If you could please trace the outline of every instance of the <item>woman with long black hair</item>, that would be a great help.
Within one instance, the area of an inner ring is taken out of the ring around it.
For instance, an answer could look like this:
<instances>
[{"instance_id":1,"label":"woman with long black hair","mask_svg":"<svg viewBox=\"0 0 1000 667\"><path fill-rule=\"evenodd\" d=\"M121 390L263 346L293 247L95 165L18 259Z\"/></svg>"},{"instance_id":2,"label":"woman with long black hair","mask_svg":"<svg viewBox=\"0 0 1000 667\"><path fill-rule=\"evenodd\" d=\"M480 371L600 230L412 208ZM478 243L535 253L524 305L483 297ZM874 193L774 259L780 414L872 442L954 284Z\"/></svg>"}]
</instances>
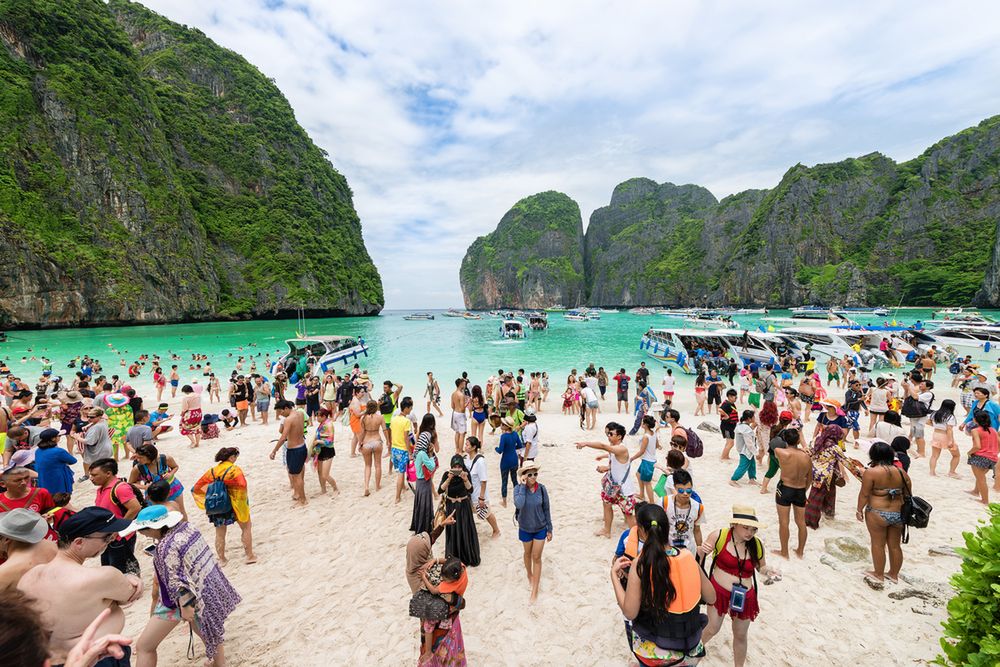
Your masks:
<instances>
[{"instance_id":1,"label":"woman with long black hair","mask_svg":"<svg viewBox=\"0 0 1000 667\"><path fill-rule=\"evenodd\" d=\"M641 547L634 561L626 555L616 559L612 565L611 578L618 605L627 619L626 628L630 648L641 665L682 667L698 664L705 653L700 637L708 619L699 611L701 603L714 604L716 599L715 589L688 549L676 549L669 542L669 519L661 506L645 502L637 509L635 530Z\"/></svg>"},{"instance_id":2,"label":"woman with long black hair","mask_svg":"<svg viewBox=\"0 0 1000 667\"><path fill-rule=\"evenodd\" d=\"M471 498L472 482L461 455L456 454L451 457L449 470L444 473L438 492L444 495L444 512L446 516L454 514L455 523L446 527L446 557L458 557L466 566L474 567L480 565L480 550L477 531L475 526Z\"/></svg>"},{"instance_id":3,"label":"woman with long black hair","mask_svg":"<svg viewBox=\"0 0 1000 667\"><path fill-rule=\"evenodd\" d=\"M414 451L414 463L416 474L416 482L414 490L414 499L410 530L415 533L430 532L433 524L434 516L433 485L433 474L437 466L435 455L438 447L436 429L436 421L432 413L426 413L422 419Z\"/></svg>"}]
</instances>

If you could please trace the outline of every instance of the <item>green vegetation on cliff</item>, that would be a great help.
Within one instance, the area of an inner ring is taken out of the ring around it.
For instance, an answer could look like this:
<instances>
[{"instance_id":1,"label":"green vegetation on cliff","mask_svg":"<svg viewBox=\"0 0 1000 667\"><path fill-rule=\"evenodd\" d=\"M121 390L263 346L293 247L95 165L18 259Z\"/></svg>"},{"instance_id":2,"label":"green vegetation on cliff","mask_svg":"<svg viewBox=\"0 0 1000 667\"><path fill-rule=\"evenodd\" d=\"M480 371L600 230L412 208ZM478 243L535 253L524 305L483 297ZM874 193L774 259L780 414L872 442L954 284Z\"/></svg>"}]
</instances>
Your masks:
<instances>
[{"instance_id":1,"label":"green vegetation on cliff","mask_svg":"<svg viewBox=\"0 0 1000 667\"><path fill-rule=\"evenodd\" d=\"M467 307L481 309L500 307L542 307L558 303L573 305L580 303L583 292L583 242L582 219L578 205L565 194L548 191L519 200L504 216L494 232L476 239L467 252L460 271L460 279Z\"/></svg>"},{"instance_id":2,"label":"green vegetation on cliff","mask_svg":"<svg viewBox=\"0 0 1000 667\"><path fill-rule=\"evenodd\" d=\"M26 242L34 260L49 267L18 287L35 300L31 308L0 302L0 317L5 323L55 325L81 322L154 321L262 315L302 308L320 313L377 313L383 302L381 280L365 249L348 185L296 122L293 111L276 86L241 57L212 43L201 32L176 25L137 4L121 0L0 0L0 209L8 221L2 228ZM76 305L62 312L52 312L50 301Z\"/></svg>"}]
</instances>

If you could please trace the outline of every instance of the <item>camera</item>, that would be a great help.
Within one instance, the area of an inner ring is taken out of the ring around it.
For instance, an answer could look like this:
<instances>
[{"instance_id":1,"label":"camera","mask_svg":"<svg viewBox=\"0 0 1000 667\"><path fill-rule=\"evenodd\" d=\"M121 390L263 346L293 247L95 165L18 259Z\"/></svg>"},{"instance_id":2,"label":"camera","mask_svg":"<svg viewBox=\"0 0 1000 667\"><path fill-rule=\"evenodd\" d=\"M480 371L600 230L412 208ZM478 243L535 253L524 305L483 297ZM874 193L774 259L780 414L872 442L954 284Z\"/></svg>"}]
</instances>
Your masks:
<instances>
[{"instance_id":1,"label":"camera","mask_svg":"<svg viewBox=\"0 0 1000 667\"><path fill-rule=\"evenodd\" d=\"M746 596L748 589L739 584L734 584L731 590L730 607L730 611L738 613L742 613L744 610L746 602Z\"/></svg>"}]
</instances>

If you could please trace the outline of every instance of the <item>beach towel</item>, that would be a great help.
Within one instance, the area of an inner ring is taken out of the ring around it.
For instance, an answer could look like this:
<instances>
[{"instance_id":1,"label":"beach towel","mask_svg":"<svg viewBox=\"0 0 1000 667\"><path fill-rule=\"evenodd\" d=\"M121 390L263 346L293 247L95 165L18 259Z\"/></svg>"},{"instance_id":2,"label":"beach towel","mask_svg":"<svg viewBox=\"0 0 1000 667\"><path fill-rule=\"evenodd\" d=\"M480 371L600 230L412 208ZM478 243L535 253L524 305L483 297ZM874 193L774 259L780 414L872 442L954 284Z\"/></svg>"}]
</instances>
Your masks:
<instances>
[{"instance_id":1,"label":"beach towel","mask_svg":"<svg viewBox=\"0 0 1000 667\"><path fill-rule=\"evenodd\" d=\"M205 509L205 498L207 486L215 479L225 479L225 483L230 496L236 520L240 522L246 522L250 520L250 511L248 499L246 479L241 469L231 462L225 461L216 465L201 476L192 489L192 495L197 506L201 509ZM234 469L227 474L230 468Z\"/></svg>"}]
</instances>

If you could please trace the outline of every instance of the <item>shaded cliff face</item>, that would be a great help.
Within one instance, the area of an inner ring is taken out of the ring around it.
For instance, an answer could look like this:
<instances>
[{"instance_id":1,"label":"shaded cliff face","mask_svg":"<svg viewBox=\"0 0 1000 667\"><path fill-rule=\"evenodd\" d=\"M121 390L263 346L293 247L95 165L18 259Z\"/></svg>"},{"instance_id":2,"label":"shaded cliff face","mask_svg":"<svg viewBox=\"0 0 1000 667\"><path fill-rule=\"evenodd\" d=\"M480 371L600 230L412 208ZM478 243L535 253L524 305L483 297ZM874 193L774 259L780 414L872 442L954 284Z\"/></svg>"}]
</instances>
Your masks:
<instances>
[{"instance_id":1,"label":"shaded cliff face","mask_svg":"<svg viewBox=\"0 0 1000 667\"><path fill-rule=\"evenodd\" d=\"M548 191L520 200L503 217L493 233L478 238L469 248L461 264L460 279L466 307L471 309L516 308L542 308L558 304L573 306L581 304L584 290L583 270L583 238L582 219L578 205L563 193Z\"/></svg>"},{"instance_id":2,"label":"shaded cliff face","mask_svg":"<svg viewBox=\"0 0 1000 667\"><path fill-rule=\"evenodd\" d=\"M299 126L280 91L241 57L214 44L199 32L178 26L136 4L121 0L0 0L0 251L0 260L17 269L0 276L0 323L4 326L61 326L79 324L153 322L275 315L303 307L314 313L376 314L383 302L380 278L364 247L349 187Z\"/></svg>"},{"instance_id":3,"label":"shaded cliff face","mask_svg":"<svg viewBox=\"0 0 1000 667\"><path fill-rule=\"evenodd\" d=\"M843 162L790 169L774 189L744 191L718 202L702 187L658 184L648 179L632 179L617 186L609 206L594 211L587 230L585 264L590 303L605 305L702 305L897 304L916 305L963 304L1000 305L1000 240L997 235L1000 207L1000 116L937 143L916 159L900 164L876 153Z\"/></svg>"}]
</instances>

